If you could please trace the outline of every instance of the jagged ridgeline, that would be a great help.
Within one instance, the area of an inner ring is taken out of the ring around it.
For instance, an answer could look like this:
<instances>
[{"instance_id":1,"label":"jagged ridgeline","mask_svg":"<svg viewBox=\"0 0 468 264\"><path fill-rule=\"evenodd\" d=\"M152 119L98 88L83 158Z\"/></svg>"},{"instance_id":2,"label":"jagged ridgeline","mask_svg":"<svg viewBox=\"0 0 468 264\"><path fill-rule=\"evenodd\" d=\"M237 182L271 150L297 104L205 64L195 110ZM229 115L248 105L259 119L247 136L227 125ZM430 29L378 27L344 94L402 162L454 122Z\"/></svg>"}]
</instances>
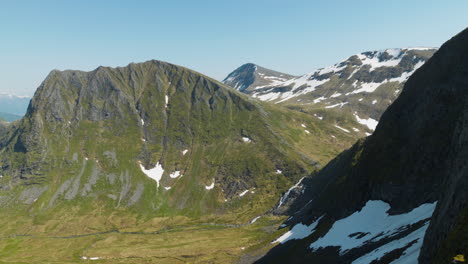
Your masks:
<instances>
[{"instance_id":1,"label":"jagged ridgeline","mask_svg":"<svg viewBox=\"0 0 468 264\"><path fill-rule=\"evenodd\" d=\"M283 192L301 177L309 175L318 166L315 158L295 150L296 146L311 137L300 125L308 124L311 133L320 135L323 124L316 126L312 117L272 106L249 98L205 76L182 67L158 61L149 61L120 68L100 67L91 72L71 71L52 71L38 89L24 118L11 126L1 140L0 151L1 196L0 203L3 208L16 208L21 205L41 211L72 206L84 207L123 208L156 215L178 213L195 216L208 213L241 212L256 213L267 210L276 203ZM333 142L324 139L318 149Z\"/></svg>"}]
</instances>

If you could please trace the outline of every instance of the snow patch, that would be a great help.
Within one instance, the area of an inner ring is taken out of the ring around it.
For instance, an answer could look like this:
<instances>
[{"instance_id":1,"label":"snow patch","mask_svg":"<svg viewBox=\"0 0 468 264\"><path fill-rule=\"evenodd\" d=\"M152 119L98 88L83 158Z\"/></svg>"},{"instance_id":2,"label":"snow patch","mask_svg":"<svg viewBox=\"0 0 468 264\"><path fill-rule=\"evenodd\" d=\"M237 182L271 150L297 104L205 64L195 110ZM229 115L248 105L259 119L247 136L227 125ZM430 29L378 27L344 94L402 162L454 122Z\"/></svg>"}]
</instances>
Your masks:
<instances>
[{"instance_id":1,"label":"snow patch","mask_svg":"<svg viewBox=\"0 0 468 264\"><path fill-rule=\"evenodd\" d=\"M303 130L308 134L310 134L310 131L306 130Z\"/></svg>"},{"instance_id":2,"label":"snow patch","mask_svg":"<svg viewBox=\"0 0 468 264\"><path fill-rule=\"evenodd\" d=\"M305 225L301 223L297 224L290 230L274 241L271 243L273 244L278 242L282 244L290 240L301 239L305 238L312 234L323 216L319 218L316 221L309 225Z\"/></svg>"},{"instance_id":3,"label":"snow patch","mask_svg":"<svg viewBox=\"0 0 468 264\"><path fill-rule=\"evenodd\" d=\"M415 64L413 70L409 72L404 72L400 77L396 77L388 80L390 82L399 82L401 83L407 81L412 74L426 62L422 61L419 61L419 62Z\"/></svg>"},{"instance_id":4,"label":"snow patch","mask_svg":"<svg viewBox=\"0 0 468 264\"><path fill-rule=\"evenodd\" d=\"M328 109L330 108L334 108L338 106L341 108L345 105L349 103L347 102L344 102L340 103L333 105L324 107Z\"/></svg>"},{"instance_id":5,"label":"snow patch","mask_svg":"<svg viewBox=\"0 0 468 264\"><path fill-rule=\"evenodd\" d=\"M247 137L242 137L242 139L243 141L248 143L251 142L251 139Z\"/></svg>"},{"instance_id":6,"label":"snow patch","mask_svg":"<svg viewBox=\"0 0 468 264\"><path fill-rule=\"evenodd\" d=\"M354 114L355 117L358 123L363 124L361 125L366 125L369 129L374 130L375 130L376 126L378 125L378 121L371 118L366 119L362 119L356 114Z\"/></svg>"},{"instance_id":7,"label":"snow patch","mask_svg":"<svg viewBox=\"0 0 468 264\"><path fill-rule=\"evenodd\" d=\"M424 204L407 213L396 215L390 215L387 213L390 209L390 205L382 201L374 200L369 200L362 209L345 218L336 221L326 235L323 236L314 242L309 246L313 251L331 246L340 247L340 256L351 249L360 247L367 243L378 241L386 237L392 237L402 232L409 225L415 224L420 221L431 217L437 202Z\"/></svg>"},{"instance_id":8,"label":"snow patch","mask_svg":"<svg viewBox=\"0 0 468 264\"><path fill-rule=\"evenodd\" d=\"M170 178L176 178L180 176L180 171L176 171L170 174Z\"/></svg>"},{"instance_id":9,"label":"snow patch","mask_svg":"<svg viewBox=\"0 0 468 264\"><path fill-rule=\"evenodd\" d=\"M377 100L373 100L372 103L373 105L377 103Z\"/></svg>"},{"instance_id":10,"label":"snow patch","mask_svg":"<svg viewBox=\"0 0 468 264\"><path fill-rule=\"evenodd\" d=\"M140 120L142 125L143 127L145 123L143 119Z\"/></svg>"},{"instance_id":11,"label":"snow patch","mask_svg":"<svg viewBox=\"0 0 468 264\"><path fill-rule=\"evenodd\" d=\"M239 194L240 197L244 196L247 192L248 193L249 190L246 190Z\"/></svg>"},{"instance_id":12,"label":"snow patch","mask_svg":"<svg viewBox=\"0 0 468 264\"><path fill-rule=\"evenodd\" d=\"M155 167L151 169L145 169L143 165L139 161L139 165L143 173L157 182L157 186L159 187L159 182L162 177L164 170L161 164L157 163Z\"/></svg>"},{"instance_id":13,"label":"snow patch","mask_svg":"<svg viewBox=\"0 0 468 264\"><path fill-rule=\"evenodd\" d=\"M281 174L283 172L281 170L277 169L276 172L277 174Z\"/></svg>"},{"instance_id":14,"label":"snow patch","mask_svg":"<svg viewBox=\"0 0 468 264\"><path fill-rule=\"evenodd\" d=\"M165 95L165 104L166 104L165 106L167 109L168 105L169 99L168 95Z\"/></svg>"},{"instance_id":15,"label":"snow patch","mask_svg":"<svg viewBox=\"0 0 468 264\"><path fill-rule=\"evenodd\" d=\"M360 88L352 92L345 94L347 95L361 93L363 92L370 93L374 92L382 83L376 83L372 82L368 83L363 82L360 84Z\"/></svg>"},{"instance_id":16,"label":"snow patch","mask_svg":"<svg viewBox=\"0 0 468 264\"><path fill-rule=\"evenodd\" d=\"M212 184L208 186L205 186L205 188L206 190L210 190L214 188L215 182L215 180L213 180Z\"/></svg>"},{"instance_id":17,"label":"snow patch","mask_svg":"<svg viewBox=\"0 0 468 264\"><path fill-rule=\"evenodd\" d=\"M170 187L163 187L167 190L170 190L172 188Z\"/></svg>"},{"instance_id":18,"label":"snow patch","mask_svg":"<svg viewBox=\"0 0 468 264\"><path fill-rule=\"evenodd\" d=\"M369 71L371 72L380 67L394 67L398 65L401 61L402 58L404 54L401 49L388 49L386 50L377 52L377 53L371 55L365 54L362 53L357 55L364 65L370 65L371 67ZM380 56L386 52L393 57L392 59L384 60L380 61Z\"/></svg>"},{"instance_id":19,"label":"snow patch","mask_svg":"<svg viewBox=\"0 0 468 264\"><path fill-rule=\"evenodd\" d=\"M334 126L341 130L345 132L350 133L350 131L337 125Z\"/></svg>"},{"instance_id":20,"label":"snow patch","mask_svg":"<svg viewBox=\"0 0 468 264\"><path fill-rule=\"evenodd\" d=\"M189 151L186 149L182 151L182 155L184 155Z\"/></svg>"},{"instance_id":21,"label":"snow patch","mask_svg":"<svg viewBox=\"0 0 468 264\"><path fill-rule=\"evenodd\" d=\"M371 263L372 261L381 259L384 255L396 249L404 247L413 241L418 240L404 251L402 255L391 263L396 264L405 264L418 263L417 258L418 260L420 250L422 246L425 233L430 223L426 223L420 228L414 231L406 236L402 238L388 243L374 250L359 258L352 262L352 264L364 264Z\"/></svg>"},{"instance_id":22,"label":"snow patch","mask_svg":"<svg viewBox=\"0 0 468 264\"><path fill-rule=\"evenodd\" d=\"M306 125L305 124L301 124L302 127L305 128L306 128Z\"/></svg>"},{"instance_id":23,"label":"snow patch","mask_svg":"<svg viewBox=\"0 0 468 264\"><path fill-rule=\"evenodd\" d=\"M250 224L252 224L256 222L260 217L261 219L261 216L259 216L255 217L252 221L251 219Z\"/></svg>"},{"instance_id":24,"label":"snow patch","mask_svg":"<svg viewBox=\"0 0 468 264\"><path fill-rule=\"evenodd\" d=\"M313 103L318 103L322 101L328 99L326 98L322 96L322 97L317 98L313 100Z\"/></svg>"}]
</instances>

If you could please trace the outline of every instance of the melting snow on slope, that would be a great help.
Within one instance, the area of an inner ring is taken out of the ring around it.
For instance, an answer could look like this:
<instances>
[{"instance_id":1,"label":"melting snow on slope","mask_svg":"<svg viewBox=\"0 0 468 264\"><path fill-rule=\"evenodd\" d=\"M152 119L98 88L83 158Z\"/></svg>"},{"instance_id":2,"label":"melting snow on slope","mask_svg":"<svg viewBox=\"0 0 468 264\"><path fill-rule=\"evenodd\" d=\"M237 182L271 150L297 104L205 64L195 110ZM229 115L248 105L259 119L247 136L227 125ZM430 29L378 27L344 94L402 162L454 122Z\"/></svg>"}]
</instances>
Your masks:
<instances>
[{"instance_id":1,"label":"melting snow on slope","mask_svg":"<svg viewBox=\"0 0 468 264\"><path fill-rule=\"evenodd\" d=\"M345 132L350 133L350 131L337 125L334 126L341 130Z\"/></svg>"},{"instance_id":2,"label":"melting snow on slope","mask_svg":"<svg viewBox=\"0 0 468 264\"><path fill-rule=\"evenodd\" d=\"M308 134L310 134L310 131L308 130L303 130Z\"/></svg>"},{"instance_id":3,"label":"melting snow on slope","mask_svg":"<svg viewBox=\"0 0 468 264\"><path fill-rule=\"evenodd\" d=\"M82 259L85 260L89 259L90 260L97 260L101 258L97 257L89 257L89 258L85 256L82 256Z\"/></svg>"},{"instance_id":4,"label":"melting snow on slope","mask_svg":"<svg viewBox=\"0 0 468 264\"><path fill-rule=\"evenodd\" d=\"M329 79L319 80L313 79L309 79L311 78L311 74L307 74L298 78L290 80L286 82L282 83L282 85L287 86L292 85L292 89L289 91L282 93L278 94L280 95L279 99L281 99L275 103L279 103L290 99L298 96L304 94L314 91L317 87L328 81L329 81ZM300 91L296 92L300 87Z\"/></svg>"},{"instance_id":5,"label":"melting snow on slope","mask_svg":"<svg viewBox=\"0 0 468 264\"><path fill-rule=\"evenodd\" d=\"M165 95L165 103L166 103L165 107L167 108L169 100L169 99L168 95Z\"/></svg>"},{"instance_id":6,"label":"melting snow on slope","mask_svg":"<svg viewBox=\"0 0 468 264\"><path fill-rule=\"evenodd\" d=\"M176 178L180 176L180 171L176 171L170 174L170 178Z\"/></svg>"},{"instance_id":7,"label":"melting snow on slope","mask_svg":"<svg viewBox=\"0 0 468 264\"><path fill-rule=\"evenodd\" d=\"M313 115L319 119L319 120L323 120L323 117L321 116L319 116L316 114Z\"/></svg>"},{"instance_id":8,"label":"melting snow on slope","mask_svg":"<svg viewBox=\"0 0 468 264\"><path fill-rule=\"evenodd\" d=\"M313 103L318 103L322 101L328 99L322 96L313 100Z\"/></svg>"},{"instance_id":9,"label":"melting snow on slope","mask_svg":"<svg viewBox=\"0 0 468 264\"><path fill-rule=\"evenodd\" d=\"M390 209L390 205L382 201L368 201L362 209L343 219L336 221L326 235L320 238L309 246L314 250L331 246L340 247L340 254L344 254L350 249L360 247L369 242L374 242L385 237L390 237L398 234L408 225L414 224L420 221L431 217L437 203L428 204L424 204L407 213L398 215L388 215L387 211ZM403 247L407 244L400 243L399 248ZM355 234L355 236L350 235Z\"/></svg>"},{"instance_id":10,"label":"melting snow on slope","mask_svg":"<svg viewBox=\"0 0 468 264\"><path fill-rule=\"evenodd\" d=\"M378 125L378 121L371 118L366 119L362 119L356 114L353 115L356 117L357 122L363 125L366 125L369 129L374 130L375 130L376 126Z\"/></svg>"},{"instance_id":11,"label":"melting snow on slope","mask_svg":"<svg viewBox=\"0 0 468 264\"><path fill-rule=\"evenodd\" d=\"M213 180L212 184L208 186L205 186L206 190L210 190L214 188L215 180Z\"/></svg>"},{"instance_id":12,"label":"melting snow on slope","mask_svg":"<svg viewBox=\"0 0 468 264\"><path fill-rule=\"evenodd\" d=\"M279 242L280 243L284 243L290 240L298 239L302 239L307 237L312 234L314 230L317 226L319 222L322 217L320 217L314 222L310 225L305 225L301 223L297 224L290 230L274 241L273 240L272 244Z\"/></svg>"},{"instance_id":13,"label":"melting snow on slope","mask_svg":"<svg viewBox=\"0 0 468 264\"><path fill-rule=\"evenodd\" d=\"M279 202L279 204L277 208L278 208L285 202L289 195L292 190L298 187L299 187L299 186L304 178L303 176L296 184L289 189L288 190L281 198Z\"/></svg>"},{"instance_id":14,"label":"melting snow on slope","mask_svg":"<svg viewBox=\"0 0 468 264\"><path fill-rule=\"evenodd\" d=\"M357 55L364 65L370 65L371 67L369 71L371 72L377 68L382 67L393 67L397 66L400 62L403 54L402 55L401 49L388 49L386 50L377 52L376 54L371 55L367 55L362 53ZM393 57L393 59L385 60L380 61L379 57L380 57L382 53L386 52Z\"/></svg>"},{"instance_id":15,"label":"melting snow on slope","mask_svg":"<svg viewBox=\"0 0 468 264\"><path fill-rule=\"evenodd\" d=\"M243 141L248 143L251 142L251 139L247 137L242 137L242 139Z\"/></svg>"},{"instance_id":16,"label":"melting snow on slope","mask_svg":"<svg viewBox=\"0 0 468 264\"><path fill-rule=\"evenodd\" d=\"M258 94L254 94L253 97L255 97L263 101L272 101L277 99L282 95L281 93L277 93L271 92L272 93Z\"/></svg>"},{"instance_id":17,"label":"melting snow on slope","mask_svg":"<svg viewBox=\"0 0 468 264\"><path fill-rule=\"evenodd\" d=\"M147 175L149 177L153 179L157 182L157 186L159 186L159 182L164 172L164 170L161 164L158 162L154 168L147 170L144 167L141 163L140 161L139 163L140 167L143 173Z\"/></svg>"},{"instance_id":18,"label":"melting snow on slope","mask_svg":"<svg viewBox=\"0 0 468 264\"><path fill-rule=\"evenodd\" d=\"M413 70L410 72L404 72L400 77L396 77L388 80L390 82L399 82L401 83L407 81L412 74L419 68L424 64L424 61L419 61L419 62L415 64Z\"/></svg>"},{"instance_id":19,"label":"melting snow on slope","mask_svg":"<svg viewBox=\"0 0 468 264\"><path fill-rule=\"evenodd\" d=\"M403 252L402 256L390 263L397 264L405 264L418 263L419 252L422 246L425 233L430 223L425 223L422 227L402 238L391 242L384 245L359 258L352 262L352 264L365 264L370 263L375 260L381 259L384 255L392 251L403 247L416 240L418 240Z\"/></svg>"},{"instance_id":20,"label":"melting snow on slope","mask_svg":"<svg viewBox=\"0 0 468 264\"><path fill-rule=\"evenodd\" d=\"M364 82L360 83L360 88L352 92L346 94L346 95L355 94L363 92L370 93L374 92L379 86L385 83L392 82L397 82L401 83L407 81L410 76L419 68L424 64L424 61L420 61L415 65L413 70L410 72L403 72L401 76L389 79L387 79L380 83L376 83L372 82L368 83Z\"/></svg>"},{"instance_id":21,"label":"melting snow on slope","mask_svg":"<svg viewBox=\"0 0 468 264\"><path fill-rule=\"evenodd\" d=\"M338 106L341 108L342 107L347 104L349 103L347 102L344 102L340 103L333 105L324 107L328 109L330 108L334 108Z\"/></svg>"},{"instance_id":22,"label":"melting snow on slope","mask_svg":"<svg viewBox=\"0 0 468 264\"><path fill-rule=\"evenodd\" d=\"M183 152L182 150L182 154L185 155L188 151L186 148Z\"/></svg>"},{"instance_id":23,"label":"melting snow on slope","mask_svg":"<svg viewBox=\"0 0 468 264\"><path fill-rule=\"evenodd\" d=\"M141 124L144 126L145 123L143 119L141 119Z\"/></svg>"},{"instance_id":24,"label":"melting snow on slope","mask_svg":"<svg viewBox=\"0 0 468 264\"><path fill-rule=\"evenodd\" d=\"M261 216L259 216L255 217L252 221L251 219L250 224L252 224L256 222L260 217L261 219Z\"/></svg>"},{"instance_id":25,"label":"melting snow on slope","mask_svg":"<svg viewBox=\"0 0 468 264\"><path fill-rule=\"evenodd\" d=\"M345 94L347 95L361 93L363 92L370 93L374 92L377 88L385 82L387 81L385 81L381 83L376 83L372 82L368 83L364 82L360 83L360 88L352 92L348 93Z\"/></svg>"},{"instance_id":26,"label":"melting snow on slope","mask_svg":"<svg viewBox=\"0 0 468 264\"><path fill-rule=\"evenodd\" d=\"M248 191L249 190L246 190L244 191L238 195L241 197L244 196Z\"/></svg>"}]
</instances>

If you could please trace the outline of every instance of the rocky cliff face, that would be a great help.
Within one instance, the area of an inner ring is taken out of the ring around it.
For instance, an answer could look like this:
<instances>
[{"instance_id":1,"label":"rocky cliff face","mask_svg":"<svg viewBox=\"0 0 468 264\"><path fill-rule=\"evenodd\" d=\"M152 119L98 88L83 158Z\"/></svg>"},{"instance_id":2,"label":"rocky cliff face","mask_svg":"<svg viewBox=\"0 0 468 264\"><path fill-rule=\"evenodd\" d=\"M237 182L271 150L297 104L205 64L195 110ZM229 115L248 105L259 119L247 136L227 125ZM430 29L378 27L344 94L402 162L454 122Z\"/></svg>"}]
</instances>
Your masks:
<instances>
[{"instance_id":1,"label":"rocky cliff face","mask_svg":"<svg viewBox=\"0 0 468 264\"><path fill-rule=\"evenodd\" d=\"M422 246L420 263L447 263L455 254L467 253L466 232L466 219L467 201L466 192L461 191L467 184L466 158L467 140L465 131L467 126L468 74L468 30L465 30L443 45L431 59L412 75L405 85L401 94L383 115L373 135L357 143L328 164L317 176L302 183L304 194L298 197L290 208L291 218L287 223L293 228L275 242L281 242L261 262L278 262L287 258L289 262L302 263L306 261L317 261L332 263L416 263ZM388 218L393 220L381 226Z\"/></svg>"}]
</instances>

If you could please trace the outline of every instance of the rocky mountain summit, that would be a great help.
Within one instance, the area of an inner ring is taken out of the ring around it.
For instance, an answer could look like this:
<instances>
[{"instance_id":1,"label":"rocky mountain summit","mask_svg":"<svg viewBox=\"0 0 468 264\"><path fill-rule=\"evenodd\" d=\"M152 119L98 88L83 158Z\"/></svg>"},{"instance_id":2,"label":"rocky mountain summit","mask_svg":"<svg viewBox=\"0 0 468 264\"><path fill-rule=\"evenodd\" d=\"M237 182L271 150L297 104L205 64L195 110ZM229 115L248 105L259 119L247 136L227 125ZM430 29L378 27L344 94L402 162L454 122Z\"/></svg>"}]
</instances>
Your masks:
<instances>
[{"instance_id":1,"label":"rocky mountain summit","mask_svg":"<svg viewBox=\"0 0 468 264\"><path fill-rule=\"evenodd\" d=\"M251 63L248 63L241 66L228 75L222 82L241 92L246 93L251 93L257 89L261 88L265 86L271 86L275 85L280 84L291 79L296 78L296 76L291 75L274 71Z\"/></svg>"}]
</instances>

